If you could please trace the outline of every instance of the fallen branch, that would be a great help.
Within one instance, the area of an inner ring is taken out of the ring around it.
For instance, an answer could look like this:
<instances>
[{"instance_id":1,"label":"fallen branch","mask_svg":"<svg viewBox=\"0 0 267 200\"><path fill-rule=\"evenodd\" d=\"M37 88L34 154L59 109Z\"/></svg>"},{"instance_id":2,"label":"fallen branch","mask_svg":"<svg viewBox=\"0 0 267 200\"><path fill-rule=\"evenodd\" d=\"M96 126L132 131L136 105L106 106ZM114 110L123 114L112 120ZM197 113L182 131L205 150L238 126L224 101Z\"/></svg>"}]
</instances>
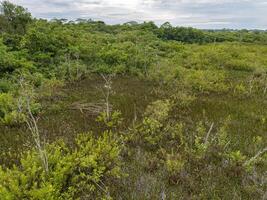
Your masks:
<instances>
[{"instance_id":1,"label":"fallen branch","mask_svg":"<svg viewBox=\"0 0 267 200\"><path fill-rule=\"evenodd\" d=\"M264 149L260 151L253 157L247 161L243 164L244 166L248 165L252 162L254 161L260 156L266 152L267 152L267 147L264 148Z\"/></svg>"},{"instance_id":2,"label":"fallen branch","mask_svg":"<svg viewBox=\"0 0 267 200\"><path fill-rule=\"evenodd\" d=\"M206 145L208 142L209 137L214 125L214 123L212 123L208 132L207 131L207 135L206 135L204 144Z\"/></svg>"},{"instance_id":3,"label":"fallen branch","mask_svg":"<svg viewBox=\"0 0 267 200\"><path fill-rule=\"evenodd\" d=\"M83 113L85 111L86 111L93 115L98 115L100 113L105 111L106 109L106 104L104 103L84 103L77 102L73 103L70 107L70 109L75 110L79 110ZM112 106L110 104L110 110L112 110Z\"/></svg>"}]
</instances>

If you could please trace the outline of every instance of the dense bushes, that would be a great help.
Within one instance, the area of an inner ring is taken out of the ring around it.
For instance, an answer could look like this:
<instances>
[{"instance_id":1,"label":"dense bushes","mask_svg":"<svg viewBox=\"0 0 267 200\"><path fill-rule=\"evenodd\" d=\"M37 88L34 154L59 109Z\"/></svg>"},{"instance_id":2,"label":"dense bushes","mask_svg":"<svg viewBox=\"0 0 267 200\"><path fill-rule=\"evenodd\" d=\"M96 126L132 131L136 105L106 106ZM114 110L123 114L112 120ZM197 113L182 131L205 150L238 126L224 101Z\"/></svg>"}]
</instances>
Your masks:
<instances>
[{"instance_id":1,"label":"dense bushes","mask_svg":"<svg viewBox=\"0 0 267 200\"><path fill-rule=\"evenodd\" d=\"M8 49L3 43L3 41L0 37L0 77L2 78L6 75L10 74L16 70L23 69L29 69L33 67L31 62L27 61L28 60L23 57L23 52L12 52L8 51Z\"/></svg>"},{"instance_id":2,"label":"dense bushes","mask_svg":"<svg viewBox=\"0 0 267 200\"><path fill-rule=\"evenodd\" d=\"M266 44L267 42L267 36L266 31L260 31L238 30L199 30L194 28L188 27L173 27L170 23L166 22L167 23L162 24L160 28L155 31L160 38L167 40L173 40L180 41L186 43L197 43L201 44L205 43L228 42L238 42L255 43Z\"/></svg>"},{"instance_id":3,"label":"dense bushes","mask_svg":"<svg viewBox=\"0 0 267 200\"><path fill-rule=\"evenodd\" d=\"M25 116L17 110L16 99L15 101L14 97L7 93L3 93L1 94L0 95L0 116L1 122L2 124L13 125L25 121Z\"/></svg>"},{"instance_id":4,"label":"dense bushes","mask_svg":"<svg viewBox=\"0 0 267 200\"><path fill-rule=\"evenodd\" d=\"M242 31L204 31L191 28L173 27L167 23L158 28L152 21L141 24L133 23L110 26L102 22L79 20L75 23L62 20L51 21L31 19L30 14L22 8L5 3L1 7L9 6L13 14L4 10L0 15L0 125L14 126L29 121L28 113L33 114L31 120L41 111L40 103L44 100L53 101L52 96L57 96L57 89L63 86L65 82L74 82L84 78L91 73L112 74L124 74L137 75L162 88L152 93L161 93L170 100L158 100L150 104L146 109L142 119L138 121L136 113L133 126L126 127L121 117L123 113L111 109L110 101L111 85L106 82L102 91L106 102L95 107L95 112L106 110L100 113L96 120L101 129L114 130L101 133L98 139L89 133L78 136L75 142L67 143L60 141L44 145L44 151L47 156L48 169L44 169L38 151L33 149L23 155L13 167L0 166L0 199L112 199L155 199L162 198L179 199L230 199L234 198L251 199L262 199L266 190L266 177L264 170L267 166L265 144L262 137L254 137L246 149L239 149L233 140L229 126L233 123L230 118L220 124L210 122L205 118L199 121L194 118L183 119L182 113L177 119L177 113L190 112L192 103L198 101L201 96L208 98L225 94L238 98L261 94L265 97L267 90L267 46L267 37L265 32ZM263 127L266 120L262 113L256 119Z\"/></svg>"},{"instance_id":5,"label":"dense bushes","mask_svg":"<svg viewBox=\"0 0 267 200\"><path fill-rule=\"evenodd\" d=\"M47 94L54 90L55 84L61 85L66 81L78 81L90 73L105 73L130 74L153 79L162 84L167 84L173 88L182 88L182 94L232 91L236 94L252 94L251 90L266 93L265 79L257 80L253 78L253 87L246 73L256 72L261 77L265 76L267 63L266 56L266 46L254 43L267 34L263 33L237 32L206 32L190 28L174 27L166 23L159 28L151 22L141 24L131 23L122 25L110 26L101 22L85 21L77 21L77 23L68 23L58 20L47 21L43 20L32 20L28 12L4 1L1 15L3 19L12 19L9 24L15 24L22 20L23 31L12 29L12 31L2 30L0 38L0 92L8 93L14 98L18 98L19 79L24 79L33 85L37 96L41 97L40 91ZM256 40L247 40L255 44L247 44L234 41L238 34L248 35ZM235 71L244 74L242 82L233 83L230 78ZM226 43L204 44L210 42L210 37L223 37L219 41L231 41ZM6 114L14 112L18 109L14 106L6 110ZM184 44L176 41L188 43L199 43L197 44ZM0 118L4 117L3 113Z\"/></svg>"},{"instance_id":6,"label":"dense bushes","mask_svg":"<svg viewBox=\"0 0 267 200\"><path fill-rule=\"evenodd\" d=\"M89 133L79 135L76 139L74 147L70 147L61 141L46 146L46 150L49 167L48 173L43 168L38 153L34 150L27 153L21 158L19 165L10 169L0 168L0 198L4 200L21 199L85 199L110 199L108 187L112 184L112 180L122 176L120 155L121 147L112 133L105 132L100 138L96 139Z\"/></svg>"},{"instance_id":7,"label":"dense bushes","mask_svg":"<svg viewBox=\"0 0 267 200\"><path fill-rule=\"evenodd\" d=\"M5 32L13 34L24 34L26 31L27 26L32 20L31 14L24 8L22 6L18 6L13 4L8 1L2 1L0 5L0 33L3 32Z\"/></svg>"}]
</instances>

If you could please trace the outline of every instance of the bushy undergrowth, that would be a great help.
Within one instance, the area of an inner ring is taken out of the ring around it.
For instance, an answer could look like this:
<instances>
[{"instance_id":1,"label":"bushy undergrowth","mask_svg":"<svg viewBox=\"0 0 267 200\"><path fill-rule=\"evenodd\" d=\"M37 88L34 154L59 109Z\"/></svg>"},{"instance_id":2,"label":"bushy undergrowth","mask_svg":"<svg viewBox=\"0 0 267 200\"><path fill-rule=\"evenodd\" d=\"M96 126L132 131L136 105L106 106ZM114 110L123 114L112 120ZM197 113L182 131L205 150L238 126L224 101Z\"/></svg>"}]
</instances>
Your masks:
<instances>
[{"instance_id":1,"label":"bushy undergrowth","mask_svg":"<svg viewBox=\"0 0 267 200\"><path fill-rule=\"evenodd\" d=\"M34 150L24 154L18 165L8 169L4 167L0 167L0 198L4 200L21 199L69 199L111 199L109 192L109 188L114 180L123 176L121 169L121 165L120 152L122 148L120 144L111 132L104 132L98 139L94 138L91 133L81 134L76 138L74 146L70 147L62 141L59 141L45 146L45 150L47 154L49 168L47 172L43 169L38 152Z\"/></svg>"},{"instance_id":2,"label":"bushy undergrowth","mask_svg":"<svg viewBox=\"0 0 267 200\"><path fill-rule=\"evenodd\" d=\"M147 199L152 199L163 194L168 198L195 199L225 199L230 198L253 199L255 198L260 199L264 197L267 186L266 171L262 171L267 165L266 149L261 137L254 137L249 147L252 150L244 152L236 148L230 138L231 133L228 127L231 122L231 118L226 119L221 125L217 125L203 121L196 123L193 129L188 129L188 125L172 119L169 114L173 106L169 101L157 101L148 106L146 111L144 120L126 135L126 140L128 144L128 154L131 165L135 165L134 169L129 167L130 181L136 181L135 184L142 184L140 178L148 175L155 178L152 187L158 188L153 192L151 190L148 194ZM130 191L124 198L129 199L133 198L134 193ZM147 185L141 189L141 195L137 198L143 198ZM157 195L153 196L155 192Z\"/></svg>"},{"instance_id":3,"label":"bushy undergrowth","mask_svg":"<svg viewBox=\"0 0 267 200\"><path fill-rule=\"evenodd\" d=\"M243 31L205 32L191 28L173 27L168 23L164 23L160 28L151 22L140 24L127 23L122 25L110 26L102 22L82 21L64 23L59 20L48 21L44 20L33 20L30 13L23 8L5 1L1 4L2 10L0 21L4 22L0 34L0 93L10 93L14 98L18 98L14 88L18 87L18 77L22 77L32 83L38 91L41 86L49 91L53 90L54 86L50 80L57 82L70 82L80 80L90 73L107 73L128 74L155 79L161 83L176 82L195 92L225 92L230 88L238 93L251 93L249 83L238 83L229 83L228 75L236 71L243 73L261 72L261 76L266 76L266 45L260 45L267 41L266 32L249 32ZM18 20L9 21L8 10L13 10L13 17ZM266 80L259 85L266 94ZM239 42L241 34L243 39L243 43ZM16 120L10 120L11 124L16 123ZM14 112L17 108L13 108L10 112ZM256 80L253 84L259 86Z\"/></svg>"},{"instance_id":4,"label":"bushy undergrowth","mask_svg":"<svg viewBox=\"0 0 267 200\"><path fill-rule=\"evenodd\" d=\"M48 169L44 169L38 151L33 149L23 155L13 167L0 166L0 200L26 199L163 199L266 199L267 181L266 173L267 163L266 150L264 138L255 135L246 149L239 149L231 137L231 116L219 124L204 120L185 122L173 117L172 113L186 109L190 110L190 106L200 95L228 95L233 98L253 97L261 99L266 98L267 88L267 32L243 31L202 31L191 28L173 27L167 22L158 28L153 22L137 23L110 26L98 21L79 20L75 23L70 21L33 19L26 9L4 1L0 7L0 126L17 126L27 122L30 113L34 119L42 110L40 102L51 99L64 84L81 80L92 73L129 75L133 75L152 81L163 89L156 91L169 100L157 100L149 105L140 121L134 121L133 125L122 131L118 127L123 123L120 111L111 111L109 98L105 98L106 111L100 113L96 120L106 131L97 138L90 133L78 136L72 145L61 141L43 146L47 156ZM265 124L266 116L260 116L260 123ZM7 11L12 11L14 20L10 20ZM105 84L109 96L110 85Z\"/></svg>"},{"instance_id":5,"label":"bushy undergrowth","mask_svg":"<svg viewBox=\"0 0 267 200\"><path fill-rule=\"evenodd\" d=\"M164 196L168 199L178 198L187 199L226 199L230 198L255 199L260 199L264 197L267 185L266 174L267 160L265 143L262 137L258 136L253 138L246 151L237 148L230 134L231 116L220 124L209 123L205 120L190 125L173 118L172 111L183 105L176 103L172 100L157 100L147 107L142 120L132 126L126 131L120 131L114 132L106 131L96 138L90 133L79 135L73 144L67 145L62 140L45 146L48 163L48 171L44 170L38 152L34 150L25 153L17 164L8 168L4 166L0 168L0 199L125 199L154 199ZM118 111L110 112L110 117L108 121L104 113L99 115L97 122L106 124L106 129L115 130L120 124L122 120Z\"/></svg>"}]
</instances>

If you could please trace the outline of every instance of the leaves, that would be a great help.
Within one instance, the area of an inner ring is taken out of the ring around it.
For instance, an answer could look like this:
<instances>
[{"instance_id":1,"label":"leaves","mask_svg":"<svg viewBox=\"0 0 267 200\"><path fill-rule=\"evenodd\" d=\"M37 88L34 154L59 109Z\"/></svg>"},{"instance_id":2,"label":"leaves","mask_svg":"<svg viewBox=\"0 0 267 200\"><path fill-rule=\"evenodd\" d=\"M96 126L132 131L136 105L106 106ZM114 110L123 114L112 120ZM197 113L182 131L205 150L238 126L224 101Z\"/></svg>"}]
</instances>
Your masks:
<instances>
[{"instance_id":1,"label":"leaves","mask_svg":"<svg viewBox=\"0 0 267 200\"><path fill-rule=\"evenodd\" d=\"M112 133L106 132L98 139L93 137L91 133L81 134L76 139L76 146L74 149L67 146L64 142L60 141L46 146L46 150L49 164L49 173L47 174L42 167L39 158L38 153L34 150L29 151L20 161L20 167L15 166L10 169L6 169L0 168L0 199L20 199L24 198L31 199L71 199L85 195L91 194L103 196L106 196L106 191L103 192L101 185L103 185L103 181L108 184L107 180L122 177L120 155L121 147L117 140L112 136Z\"/></svg>"}]
</instances>

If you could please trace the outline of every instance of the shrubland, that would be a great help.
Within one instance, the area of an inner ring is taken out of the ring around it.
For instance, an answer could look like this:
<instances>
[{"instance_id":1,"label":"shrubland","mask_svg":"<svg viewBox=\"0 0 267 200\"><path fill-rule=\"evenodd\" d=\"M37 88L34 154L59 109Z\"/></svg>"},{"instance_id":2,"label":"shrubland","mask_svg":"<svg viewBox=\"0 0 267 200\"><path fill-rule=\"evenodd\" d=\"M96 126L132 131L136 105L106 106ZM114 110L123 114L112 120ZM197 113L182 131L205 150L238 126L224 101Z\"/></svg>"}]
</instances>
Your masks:
<instances>
[{"instance_id":1,"label":"shrubland","mask_svg":"<svg viewBox=\"0 0 267 200\"><path fill-rule=\"evenodd\" d=\"M104 132L100 138L94 138L91 133L82 134L76 137L74 147L69 147L62 141L56 142L45 147L49 164L48 171L45 171L39 159L39 154L34 150L25 153L20 160L20 164L9 169L0 168L1 179L0 190L0 195L1 199L75 199L79 198L84 199L111 199L108 188L115 179L124 176L121 170L121 162L120 158L121 144L116 140L111 132Z\"/></svg>"},{"instance_id":2,"label":"shrubland","mask_svg":"<svg viewBox=\"0 0 267 200\"><path fill-rule=\"evenodd\" d=\"M233 125L238 122L243 122L243 117L233 120L231 115L216 123L205 118L185 120L175 117L178 113L191 112L196 102L217 97L235 99L255 99L263 104L257 106L264 108L267 89L267 31L231 30L199 30L192 28L174 27L168 22L159 27L152 22L137 23L131 22L120 25L108 25L100 21L85 20L69 21L55 19L50 21L33 18L29 12L22 7L3 0L0 11L0 126L7 128L21 128L31 120L37 131L37 119L44 111L43 102L52 102L64 85L72 84L97 74L106 79L103 87L104 109L96 117L96 123L101 124L101 130L80 134L72 142L62 140L40 143L43 152L47 159L47 167L43 166L39 148L33 147L19 153L13 163L1 163L0 172L0 199L160 199L265 199L267 187L266 167L267 169L266 136L254 134L246 148L239 144L239 140L233 137ZM146 108L141 117L130 125L125 123L120 110L112 109L109 96L113 95L111 77L133 76L156 84L158 89L153 92L161 97L150 103ZM261 128L260 133L266 130L266 117L264 111L260 115L255 117ZM255 116L256 111L246 114ZM215 110L211 112L224 112Z\"/></svg>"}]
</instances>

